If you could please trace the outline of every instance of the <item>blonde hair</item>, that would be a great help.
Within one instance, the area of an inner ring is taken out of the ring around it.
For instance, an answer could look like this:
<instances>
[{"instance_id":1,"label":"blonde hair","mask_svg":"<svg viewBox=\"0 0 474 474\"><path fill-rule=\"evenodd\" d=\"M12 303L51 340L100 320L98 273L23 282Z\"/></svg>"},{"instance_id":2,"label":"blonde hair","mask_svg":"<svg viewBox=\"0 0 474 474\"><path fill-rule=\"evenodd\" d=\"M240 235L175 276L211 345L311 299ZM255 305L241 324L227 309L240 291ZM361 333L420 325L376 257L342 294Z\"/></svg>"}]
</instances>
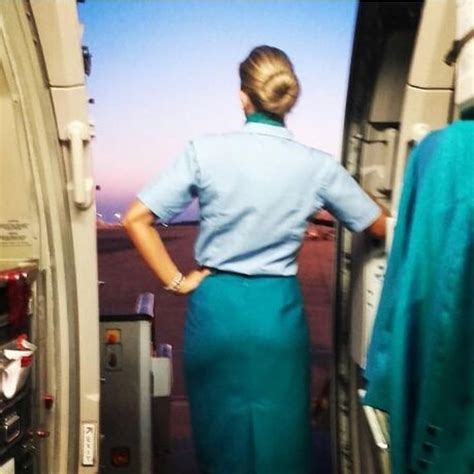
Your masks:
<instances>
[{"instance_id":1,"label":"blonde hair","mask_svg":"<svg viewBox=\"0 0 474 474\"><path fill-rule=\"evenodd\" d=\"M266 112L281 117L290 111L297 101L300 91L300 87L298 79L294 71L292 63L286 54L281 50L277 48L265 45L254 48L246 59L240 64L239 71L241 82L241 90L247 94L251 100L257 111Z\"/></svg>"}]
</instances>

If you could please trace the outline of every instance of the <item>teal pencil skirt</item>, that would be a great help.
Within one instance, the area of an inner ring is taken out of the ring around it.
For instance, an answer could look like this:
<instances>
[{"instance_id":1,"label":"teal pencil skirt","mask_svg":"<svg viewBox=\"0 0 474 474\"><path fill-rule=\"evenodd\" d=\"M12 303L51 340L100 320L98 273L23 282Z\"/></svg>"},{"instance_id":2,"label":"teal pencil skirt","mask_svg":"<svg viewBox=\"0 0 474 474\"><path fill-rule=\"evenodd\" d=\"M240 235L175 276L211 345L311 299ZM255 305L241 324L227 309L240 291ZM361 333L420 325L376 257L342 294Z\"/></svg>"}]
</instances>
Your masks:
<instances>
[{"instance_id":1,"label":"teal pencil skirt","mask_svg":"<svg viewBox=\"0 0 474 474\"><path fill-rule=\"evenodd\" d=\"M296 277L250 276L219 272L208 277L189 298L185 334L184 365L185 378L190 404L194 444L198 463L202 473L211 474L309 474L310 419L309 414L309 338L300 287Z\"/></svg>"}]
</instances>

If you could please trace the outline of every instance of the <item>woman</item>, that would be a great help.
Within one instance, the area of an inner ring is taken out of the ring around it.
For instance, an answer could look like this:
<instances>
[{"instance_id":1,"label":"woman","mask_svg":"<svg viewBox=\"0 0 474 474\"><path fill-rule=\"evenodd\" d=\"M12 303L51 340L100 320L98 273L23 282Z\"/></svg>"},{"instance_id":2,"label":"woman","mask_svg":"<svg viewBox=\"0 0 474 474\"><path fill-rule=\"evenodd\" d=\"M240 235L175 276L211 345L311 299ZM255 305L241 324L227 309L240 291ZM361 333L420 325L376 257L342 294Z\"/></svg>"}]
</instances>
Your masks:
<instances>
[{"instance_id":1,"label":"woman","mask_svg":"<svg viewBox=\"0 0 474 474\"><path fill-rule=\"evenodd\" d=\"M294 105L299 95L299 84L290 60L282 50L262 45L254 49L240 66L241 100L247 121L242 131L234 133L204 137L189 143L184 153L155 180L141 190L125 216L123 223L139 252L167 289L178 294L192 293L188 302L185 336L185 377L190 403L192 427L198 461L202 472L217 474L306 474L309 468L309 341L300 288L295 276L297 268L296 259L309 218L323 205L352 231L368 230L377 236L384 233L384 217L380 209L332 157L296 142L284 124L284 118ZM154 225L156 216L166 222L185 207L196 195L200 205L200 229L194 252L199 268L185 276L181 274L167 252Z\"/></svg>"}]
</instances>

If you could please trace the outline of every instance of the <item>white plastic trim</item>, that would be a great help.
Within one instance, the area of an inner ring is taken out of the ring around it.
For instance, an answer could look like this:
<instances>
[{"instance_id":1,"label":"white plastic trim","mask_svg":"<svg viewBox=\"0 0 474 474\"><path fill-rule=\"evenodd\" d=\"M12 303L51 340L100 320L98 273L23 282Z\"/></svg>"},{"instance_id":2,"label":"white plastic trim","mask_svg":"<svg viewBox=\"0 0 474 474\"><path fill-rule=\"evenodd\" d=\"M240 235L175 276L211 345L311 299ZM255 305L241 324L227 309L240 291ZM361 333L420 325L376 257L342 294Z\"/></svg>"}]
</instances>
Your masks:
<instances>
[{"instance_id":1,"label":"white plastic trim","mask_svg":"<svg viewBox=\"0 0 474 474\"><path fill-rule=\"evenodd\" d=\"M363 409L370 429L377 447L382 450L386 450L390 447L383 433L374 408L363 404ZM365 397L365 390L359 390L358 393L361 400Z\"/></svg>"},{"instance_id":2,"label":"white plastic trim","mask_svg":"<svg viewBox=\"0 0 474 474\"><path fill-rule=\"evenodd\" d=\"M70 153L72 174L73 194L74 202L76 206L82 209L87 209L92 202L92 195L93 181L91 177L86 177L86 163L85 142L90 140L89 130L89 126L79 121L73 121L68 124L67 129L67 133L70 146Z\"/></svg>"},{"instance_id":3,"label":"white plastic trim","mask_svg":"<svg viewBox=\"0 0 474 474\"><path fill-rule=\"evenodd\" d=\"M456 67L455 101L461 111L474 107L474 39L471 39L468 43L464 45L457 60ZM456 39L460 39L474 28L474 0L457 0L456 5Z\"/></svg>"}]
</instances>

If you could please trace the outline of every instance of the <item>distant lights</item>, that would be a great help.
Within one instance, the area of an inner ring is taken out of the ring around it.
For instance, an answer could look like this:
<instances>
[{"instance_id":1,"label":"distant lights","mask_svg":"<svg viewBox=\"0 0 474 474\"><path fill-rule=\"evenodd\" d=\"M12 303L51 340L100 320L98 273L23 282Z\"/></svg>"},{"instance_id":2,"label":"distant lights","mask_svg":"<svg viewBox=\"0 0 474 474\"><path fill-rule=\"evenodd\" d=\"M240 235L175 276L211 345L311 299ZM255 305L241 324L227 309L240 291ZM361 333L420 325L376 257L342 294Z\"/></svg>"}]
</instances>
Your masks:
<instances>
[{"instance_id":1,"label":"distant lights","mask_svg":"<svg viewBox=\"0 0 474 474\"><path fill-rule=\"evenodd\" d=\"M106 210L101 212L98 210L95 212L97 224L102 227L113 227L122 226L123 213L118 211L108 211Z\"/></svg>"}]
</instances>

